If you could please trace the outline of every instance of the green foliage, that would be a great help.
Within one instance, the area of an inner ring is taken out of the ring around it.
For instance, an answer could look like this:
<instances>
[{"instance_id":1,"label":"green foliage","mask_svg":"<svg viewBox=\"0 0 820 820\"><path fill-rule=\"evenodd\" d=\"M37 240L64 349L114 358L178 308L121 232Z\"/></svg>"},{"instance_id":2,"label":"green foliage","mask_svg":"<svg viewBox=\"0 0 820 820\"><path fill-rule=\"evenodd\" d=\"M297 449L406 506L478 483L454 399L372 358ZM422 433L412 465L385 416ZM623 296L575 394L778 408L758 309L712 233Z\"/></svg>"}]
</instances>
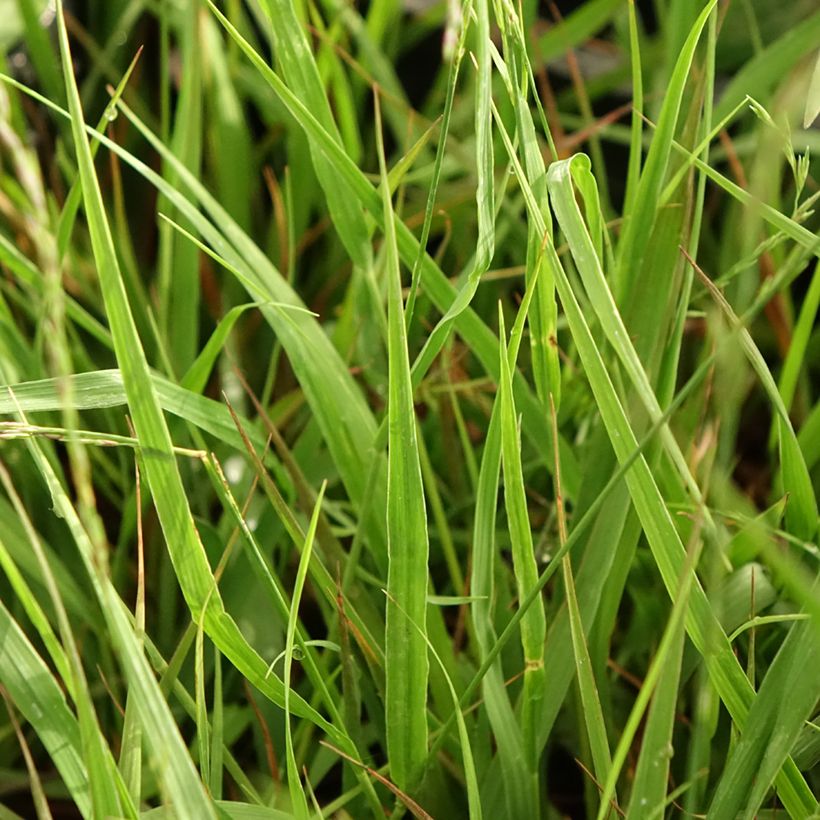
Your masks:
<instances>
[{"instance_id":1,"label":"green foliage","mask_svg":"<svg viewBox=\"0 0 820 820\"><path fill-rule=\"evenodd\" d=\"M421 4L232 0L91 2L85 16L26 0L2 6L0 112L0 557L1 815L161 818L413 817L612 818L818 816L820 620L817 488L820 484L820 244L816 163L820 12L801 0L774 17L765 2L587 2L560 20L541 20L536 2L466 0Z\"/></svg>"}]
</instances>

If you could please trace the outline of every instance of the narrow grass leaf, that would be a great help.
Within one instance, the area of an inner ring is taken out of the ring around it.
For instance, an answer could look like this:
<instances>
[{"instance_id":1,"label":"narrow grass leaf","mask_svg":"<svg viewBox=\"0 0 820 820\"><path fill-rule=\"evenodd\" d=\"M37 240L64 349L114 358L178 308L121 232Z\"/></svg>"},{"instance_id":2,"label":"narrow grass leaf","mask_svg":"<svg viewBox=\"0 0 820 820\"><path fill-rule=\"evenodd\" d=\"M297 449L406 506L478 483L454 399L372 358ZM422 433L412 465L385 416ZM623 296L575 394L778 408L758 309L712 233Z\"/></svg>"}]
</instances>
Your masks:
<instances>
[{"instance_id":1,"label":"narrow grass leaf","mask_svg":"<svg viewBox=\"0 0 820 820\"><path fill-rule=\"evenodd\" d=\"M697 522L673 607L656 653L628 719L617 749L615 766L605 788L599 820L603 819L603 801L614 787L619 772L625 761L650 699L652 700L644 732L627 814L627 818L662 817L667 798L666 791L671 757L674 753L673 736L685 639L684 618L700 552L699 540L701 526Z\"/></svg>"},{"instance_id":2,"label":"narrow grass leaf","mask_svg":"<svg viewBox=\"0 0 820 820\"><path fill-rule=\"evenodd\" d=\"M52 820L52 815L43 788L43 784L38 772L27 741L18 721L13 705L4 689L0 688L0 693L5 703L9 718L25 761L29 781L32 800L38 820Z\"/></svg>"},{"instance_id":3,"label":"narrow grass leaf","mask_svg":"<svg viewBox=\"0 0 820 820\"><path fill-rule=\"evenodd\" d=\"M630 0L628 8L630 55L632 78L632 116L630 134L630 146L623 208L624 214L632 214L634 210L634 204L640 179L643 156L642 138L643 134L643 76L636 9L634 0Z\"/></svg>"},{"instance_id":4,"label":"narrow grass leaf","mask_svg":"<svg viewBox=\"0 0 820 820\"><path fill-rule=\"evenodd\" d=\"M811 276L811 280L800 310L799 317L794 329L788 351L778 382L778 388L786 408L791 411L793 400L800 374L807 364L805 358L809 343L820 306L820 262L815 262L814 270Z\"/></svg>"},{"instance_id":5,"label":"narrow grass leaf","mask_svg":"<svg viewBox=\"0 0 820 820\"><path fill-rule=\"evenodd\" d=\"M210 772L210 731L205 686L204 641L204 630L201 622L196 629L196 636L194 662L196 708L197 745L199 756L199 768L202 781L207 782Z\"/></svg>"},{"instance_id":6,"label":"narrow grass leaf","mask_svg":"<svg viewBox=\"0 0 820 820\"><path fill-rule=\"evenodd\" d=\"M505 53L509 64L506 76L508 93L514 108L524 168L536 199L541 205L542 218L546 228L546 235L539 233L536 221L530 221L527 230L526 277L527 284L537 281L534 304L528 315L531 329L530 338L533 371L537 394L544 408L549 407L549 395L556 407L560 407L561 379L557 337L557 304L555 296L554 273L550 268L550 258L544 254L544 244L552 239L552 222L547 191L546 167L525 92L528 86L529 72L526 37L520 19L510 11L510 16L503 28ZM551 142L551 136L548 130L547 135Z\"/></svg>"},{"instance_id":7,"label":"narrow grass leaf","mask_svg":"<svg viewBox=\"0 0 820 820\"><path fill-rule=\"evenodd\" d=\"M275 52L285 80L290 88L314 114L325 130L341 149L341 141L307 37L296 16L293 3L288 0L266 0L262 4L270 20ZM318 180L324 192L328 208L339 236L354 263L366 270L373 264L369 232L363 213L354 203L345 181L336 173L332 162L312 136L309 136L311 155Z\"/></svg>"},{"instance_id":8,"label":"narrow grass leaf","mask_svg":"<svg viewBox=\"0 0 820 820\"><path fill-rule=\"evenodd\" d=\"M477 69L474 122L476 138L476 198L478 229L475 254L469 273L446 312L427 339L413 370L424 372L444 346L456 319L469 305L475 295L482 276L489 267L493 257L495 241L495 224L494 163L492 133L492 115L490 107L492 82L490 50L490 28L488 0L474 0L474 9L476 20L475 43L475 64ZM423 248L420 243L414 271L418 271L420 258Z\"/></svg>"},{"instance_id":9,"label":"narrow grass leaf","mask_svg":"<svg viewBox=\"0 0 820 820\"><path fill-rule=\"evenodd\" d=\"M390 199L376 97L377 113L377 135L382 183L385 233L385 265L388 282L389 371L387 524L389 561L385 643L387 744L392 780L403 791L412 789L417 783L427 756L427 685L429 666L426 643L426 612L428 541L426 517L404 314L393 208Z\"/></svg>"},{"instance_id":10,"label":"narrow grass leaf","mask_svg":"<svg viewBox=\"0 0 820 820\"><path fill-rule=\"evenodd\" d=\"M124 614L122 602L110 581L95 562L92 542L64 489L37 441L28 440L28 448L50 494L56 513L64 519L76 544L103 611L111 636L129 684L129 693L134 699L140 714L140 719L153 754L152 760L171 800L176 806L180 816L210 818L215 816L169 708L147 663L133 628ZM114 770L111 784L121 799L127 797L124 785ZM128 817L136 817L136 809L126 803L122 808Z\"/></svg>"},{"instance_id":11,"label":"narrow grass leaf","mask_svg":"<svg viewBox=\"0 0 820 820\"><path fill-rule=\"evenodd\" d=\"M586 727L597 783L605 783L613 766L606 731L606 724L596 683L574 581L571 559L567 553L562 560L562 571L576 672L583 710L583 721ZM561 547L565 546L567 539L566 519L560 477L560 462L556 461L554 472L559 541ZM550 406L554 440L557 440L557 418L555 405L552 401Z\"/></svg>"},{"instance_id":12,"label":"narrow grass leaf","mask_svg":"<svg viewBox=\"0 0 820 820\"><path fill-rule=\"evenodd\" d=\"M299 615L299 606L309 566L320 510L327 483L322 483L306 535L300 558L291 604L287 627L283 677L285 692L285 701L284 705L285 717L286 750L288 785L293 809L297 820L305 820L309 816L306 798L299 774L294 750L291 725L290 708L291 673L294 654L294 642Z\"/></svg>"},{"instance_id":13,"label":"narrow grass leaf","mask_svg":"<svg viewBox=\"0 0 820 820\"><path fill-rule=\"evenodd\" d=\"M226 342L231 331L239 318L248 310L259 307L259 303L248 303L232 307L219 322L205 345L199 353L179 382L180 386L195 393L202 393L207 383L208 378L214 365Z\"/></svg>"},{"instance_id":14,"label":"narrow grass leaf","mask_svg":"<svg viewBox=\"0 0 820 820\"><path fill-rule=\"evenodd\" d=\"M818 52L807 95L803 121L803 125L804 129L808 129L820 114L820 52Z\"/></svg>"},{"instance_id":15,"label":"narrow grass leaf","mask_svg":"<svg viewBox=\"0 0 820 820\"><path fill-rule=\"evenodd\" d=\"M189 391L151 371L150 375L158 401L164 410L207 432L238 450L244 451L244 446L228 411L224 404ZM92 372L69 375L72 393L72 406L78 410L91 410L124 406L128 401L121 372L117 370L100 370ZM0 414L14 414L18 408L25 413L56 411L61 410L61 380L54 378L0 387ZM249 438L258 450L265 450L265 439L252 424L242 421Z\"/></svg>"},{"instance_id":16,"label":"narrow grass leaf","mask_svg":"<svg viewBox=\"0 0 820 820\"><path fill-rule=\"evenodd\" d=\"M493 621L495 594L494 581L498 556L495 536L502 454L501 423L501 394L499 390L494 400L483 451L477 485L473 533L470 588L475 595L471 610L482 659L486 659L498 642ZM489 666L481 682L488 717L497 745L500 764L504 777L504 801L509 816L536 816L538 811L537 777L521 761L526 759L523 734L513 709L504 679L501 663L497 661ZM534 296L536 279L529 283L511 331L509 357L517 358L529 309Z\"/></svg>"},{"instance_id":17,"label":"narrow grass leaf","mask_svg":"<svg viewBox=\"0 0 820 820\"><path fill-rule=\"evenodd\" d=\"M433 170L425 207L424 218L416 255L412 268L410 288L405 307L405 321L408 331L411 326L420 279L422 266L430 234L436 199L440 182L457 83L460 69L466 48L466 39L469 26L462 16L459 22L460 30L448 73L447 88L443 111L440 122L439 138L437 143ZM468 20L471 6L467 5Z\"/></svg>"},{"instance_id":18,"label":"narrow grass leaf","mask_svg":"<svg viewBox=\"0 0 820 820\"><path fill-rule=\"evenodd\" d=\"M93 816L88 774L81 750L80 730L76 719L67 705L63 690L27 638L4 604L0 600L0 678L16 707L30 724L47 750L73 801L84 817Z\"/></svg>"},{"instance_id":19,"label":"narrow grass leaf","mask_svg":"<svg viewBox=\"0 0 820 820\"><path fill-rule=\"evenodd\" d=\"M618 248L618 264L615 280L615 291L621 298L633 290L635 278L640 275L647 244L656 218L659 200L669 160L675 130L691 65L700 35L716 4L716 0L710 0L702 10L688 35L679 55L665 92L664 101L642 173L635 193L634 208L629 214Z\"/></svg>"},{"instance_id":20,"label":"narrow grass leaf","mask_svg":"<svg viewBox=\"0 0 820 820\"><path fill-rule=\"evenodd\" d=\"M787 216L745 189L730 180L683 146L674 141L673 147L699 169L706 176L740 203L746 205L749 209L786 236L793 240L815 256L820 258L820 238L794 219Z\"/></svg>"},{"instance_id":21,"label":"narrow grass leaf","mask_svg":"<svg viewBox=\"0 0 820 820\"><path fill-rule=\"evenodd\" d=\"M415 628L424 639L430 652L439 666L448 688L452 702L453 710L457 724L467 790L468 809L470 820L480 820L482 813L478 782L469 734L454 685L445 665L434 646L425 633L418 625L414 623ZM398 606L397 602L392 601L393 606Z\"/></svg>"},{"instance_id":22,"label":"narrow grass leaf","mask_svg":"<svg viewBox=\"0 0 820 820\"><path fill-rule=\"evenodd\" d=\"M737 744L731 751L708 815L718 820L741 817L750 820L755 817L772 783L792 750L803 725L813 715L820 693L820 682L814 672L820 664L820 624L815 620L805 620L792 626L761 685ZM810 594L816 599L820 584L816 581ZM808 817L811 812L805 811L795 816ZM816 799L811 811L817 812Z\"/></svg>"},{"instance_id":23,"label":"narrow grass leaf","mask_svg":"<svg viewBox=\"0 0 820 820\"><path fill-rule=\"evenodd\" d=\"M96 813L113 811L126 813L132 818L136 811L124 793L124 788L106 740L101 730L90 688L82 663L81 655L57 586L46 557L41 540L28 515L4 465L0 474L6 491L17 513L29 545L37 560L40 578L44 584L54 610L68 667L68 676L64 682L72 697L77 713L81 747L88 775L92 812ZM29 449L39 453L38 446L32 438L25 441ZM42 637L49 646L47 631ZM57 662L64 656L58 653Z\"/></svg>"},{"instance_id":24,"label":"narrow grass leaf","mask_svg":"<svg viewBox=\"0 0 820 820\"><path fill-rule=\"evenodd\" d=\"M500 419L502 460L505 491L504 495L512 548L513 563L519 599L523 599L536 584L538 576L528 512L521 456L521 447L512 389L511 368L516 362L509 362L506 344L500 344L500 364L501 376L500 389L501 413ZM542 698L545 676L543 652L546 633L546 622L543 601L538 600L521 622L521 640L525 663L523 704L521 722L529 766L534 769L537 758L534 712L537 701ZM499 306L501 338L506 338L502 314Z\"/></svg>"},{"instance_id":25,"label":"narrow grass leaf","mask_svg":"<svg viewBox=\"0 0 820 820\"><path fill-rule=\"evenodd\" d=\"M776 412L783 485L790 497L785 514L790 530L799 538L810 540L818 529L818 506L810 476L786 407L769 368L747 329L742 324L729 303L719 290L694 262L693 263L703 282L733 328L738 331L742 348Z\"/></svg>"},{"instance_id":26,"label":"narrow grass leaf","mask_svg":"<svg viewBox=\"0 0 820 820\"><path fill-rule=\"evenodd\" d=\"M159 319L161 332L166 342L171 364L177 372L183 372L193 363L198 345L200 304L199 259L196 249L172 232L165 223L159 229L158 264ZM196 175L202 165L203 145L201 123L203 116L203 53L199 23L200 14L199 3L189 3L181 12L177 29L177 47L185 68L181 74L169 147L182 165ZM172 187L178 187L178 176L174 166L166 164L163 168L163 175ZM166 210L165 203L160 201L159 210Z\"/></svg>"}]
</instances>

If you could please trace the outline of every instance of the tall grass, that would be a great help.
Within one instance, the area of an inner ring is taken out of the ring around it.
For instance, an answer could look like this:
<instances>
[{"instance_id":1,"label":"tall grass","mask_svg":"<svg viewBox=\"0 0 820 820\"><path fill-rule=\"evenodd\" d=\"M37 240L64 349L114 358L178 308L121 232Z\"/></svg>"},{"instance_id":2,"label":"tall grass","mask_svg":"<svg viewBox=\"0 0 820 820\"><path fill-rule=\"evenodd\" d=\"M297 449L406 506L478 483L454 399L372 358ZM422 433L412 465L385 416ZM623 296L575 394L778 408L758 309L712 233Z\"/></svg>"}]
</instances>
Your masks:
<instances>
[{"instance_id":1,"label":"tall grass","mask_svg":"<svg viewBox=\"0 0 820 820\"><path fill-rule=\"evenodd\" d=\"M0 29L4 58L0 88L0 678L5 707L0 736L0 817L502 817L509 818L816 817L820 811L820 621L817 487L820 483L817 181L820 15L812 3L589 0L573 8L484 0L414 5L276 0L140 0L75 8L17 0Z\"/></svg>"}]
</instances>

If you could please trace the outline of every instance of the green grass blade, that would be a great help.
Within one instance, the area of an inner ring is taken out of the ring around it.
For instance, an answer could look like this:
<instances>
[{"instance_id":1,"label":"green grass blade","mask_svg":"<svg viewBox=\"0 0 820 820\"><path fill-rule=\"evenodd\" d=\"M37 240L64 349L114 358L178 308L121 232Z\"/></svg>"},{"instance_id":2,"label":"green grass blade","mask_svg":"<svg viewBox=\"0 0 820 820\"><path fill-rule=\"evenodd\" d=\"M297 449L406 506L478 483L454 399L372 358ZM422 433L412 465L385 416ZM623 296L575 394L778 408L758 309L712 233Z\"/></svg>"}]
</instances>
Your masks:
<instances>
[{"instance_id":1,"label":"green grass blade","mask_svg":"<svg viewBox=\"0 0 820 820\"><path fill-rule=\"evenodd\" d=\"M632 82L633 106L630 136L630 148L627 172L627 179L624 197L624 213L631 215L634 211L634 204L641 175L643 123L642 119L643 105L643 85L642 66L635 5L634 0L630 0L629 7L629 35Z\"/></svg>"},{"instance_id":2,"label":"green grass blade","mask_svg":"<svg viewBox=\"0 0 820 820\"><path fill-rule=\"evenodd\" d=\"M461 28L448 74L446 98L441 119L439 139L437 144L433 171L425 207L424 220L419 240L417 254L412 268L411 283L405 308L406 324L409 330L412 323L422 266L430 234L436 197L441 179L447 137L449 130L459 73L466 48L465 42L469 26L462 19Z\"/></svg>"},{"instance_id":3,"label":"green grass blade","mask_svg":"<svg viewBox=\"0 0 820 820\"><path fill-rule=\"evenodd\" d=\"M820 257L820 238L798 222L782 213L767 203L760 200L751 193L733 182L681 145L674 141L673 147L699 169L706 176L734 198L762 217L762 219L810 252L816 257Z\"/></svg>"},{"instance_id":4,"label":"green grass blade","mask_svg":"<svg viewBox=\"0 0 820 820\"><path fill-rule=\"evenodd\" d=\"M335 123L308 40L296 16L293 4L287 0L265 0L263 6L270 19L276 55L284 77L289 87L314 114L325 130L341 149L341 138ZM366 270L372 265L369 231L361 211L350 206L351 196L345 181L336 174L333 164L313 137L309 136L311 155L316 173L325 195L328 208L340 238L354 263Z\"/></svg>"},{"instance_id":5,"label":"green grass blade","mask_svg":"<svg viewBox=\"0 0 820 820\"><path fill-rule=\"evenodd\" d=\"M604 817L604 802L613 791L618 773L626 760L630 747L651 698L653 702L650 706L626 817L639 818L650 816L660 817L666 802L666 793L675 721L685 637L684 618L694 578L699 550L696 538L693 542L694 552L689 552L670 616L652 663L628 719L617 749L612 774L605 787L599 819ZM699 526L695 527L694 535L699 537Z\"/></svg>"},{"instance_id":6,"label":"green grass blade","mask_svg":"<svg viewBox=\"0 0 820 820\"><path fill-rule=\"evenodd\" d=\"M212 369L227 340L230 333L237 321L246 311L258 307L258 303L249 303L232 307L220 321L205 345L184 375L180 380L180 386L195 393L201 393L204 389Z\"/></svg>"},{"instance_id":7,"label":"green grass blade","mask_svg":"<svg viewBox=\"0 0 820 820\"><path fill-rule=\"evenodd\" d=\"M738 331L742 348L776 412L783 485L790 496L786 509L786 520L792 533L804 540L811 540L818 528L818 506L810 476L787 410L770 370L750 334L723 295L695 265L709 291L732 326Z\"/></svg>"},{"instance_id":8,"label":"green grass blade","mask_svg":"<svg viewBox=\"0 0 820 820\"><path fill-rule=\"evenodd\" d=\"M199 768L201 781L206 782L210 774L210 729L206 696L205 691L204 642L204 631L203 626L200 622L196 629L196 635L194 661L196 709L197 746L199 757Z\"/></svg>"},{"instance_id":9,"label":"green grass blade","mask_svg":"<svg viewBox=\"0 0 820 820\"><path fill-rule=\"evenodd\" d=\"M546 169L525 92L530 79L530 72L527 60L527 43L520 19L503 26L505 52L508 62L507 91L513 103L524 168L536 198L541 204L542 219L548 229L546 234L539 233L536 223L532 220L527 226L526 283L538 281L533 309L529 311L531 355L537 394L544 408L548 407L550 394L556 407L560 406L561 378L557 337L557 305L555 297L554 273L549 266L549 260L543 251L544 244L552 239L552 221L547 193ZM551 134L547 131L548 140L552 141Z\"/></svg>"},{"instance_id":10,"label":"green grass blade","mask_svg":"<svg viewBox=\"0 0 820 820\"><path fill-rule=\"evenodd\" d=\"M634 208L627 221L618 247L618 264L614 288L621 298L634 289L635 277L640 275L647 243L656 219L658 205L671 151L672 142L679 115L686 83L696 47L702 31L716 4L716 0L710 0L702 10L685 41L665 91L664 101L643 170L635 193Z\"/></svg>"},{"instance_id":11,"label":"green grass blade","mask_svg":"<svg viewBox=\"0 0 820 820\"><path fill-rule=\"evenodd\" d=\"M31 549L36 556L40 575L54 609L63 646L61 653L51 641L48 629L43 634L44 641L55 653L55 661L59 667L61 659L67 660L68 677L64 680L76 707L81 748L89 778L89 787L92 812L128 812L131 817L135 812L133 806L121 802L121 781L106 741L101 731L89 684L83 668L80 652L72 631L58 588L39 537L4 466L0 477L18 515ZM34 447L33 440L28 440L29 447ZM35 610L28 604L28 609L35 615Z\"/></svg>"},{"instance_id":12,"label":"green grass blade","mask_svg":"<svg viewBox=\"0 0 820 820\"><path fill-rule=\"evenodd\" d=\"M666 794L670 760L674 747L672 742L685 633L681 620L679 620L668 652L666 664L656 666L660 670L654 692L654 697L650 707L626 818L631 819L654 817L662 817L666 802ZM649 685L645 680L641 691Z\"/></svg>"},{"instance_id":13,"label":"green grass blade","mask_svg":"<svg viewBox=\"0 0 820 820\"><path fill-rule=\"evenodd\" d=\"M816 323L816 319L820 305L820 263L816 262L809 286L793 333L791 343L778 382L778 388L784 404L787 410L791 410L799 376L806 364L805 358L812 331Z\"/></svg>"},{"instance_id":14,"label":"green grass blade","mask_svg":"<svg viewBox=\"0 0 820 820\"><path fill-rule=\"evenodd\" d=\"M160 224L158 257L159 324L168 349L170 361L177 372L184 372L193 363L198 345L200 304L199 259L196 249L170 230L169 226ZM201 123L203 116L203 75L204 71L199 23L200 11L198 1L188 4L181 16L178 28L178 49L186 69L181 76L170 144L170 149L186 169L196 174L201 166L203 152ZM171 187L178 187L178 178L175 168L169 165L164 168L164 175ZM161 201L159 205L160 212L166 210L166 203Z\"/></svg>"},{"instance_id":15,"label":"green grass blade","mask_svg":"<svg viewBox=\"0 0 820 820\"><path fill-rule=\"evenodd\" d=\"M468 812L470 820L480 820L482 813L478 782L470 738L456 691L445 664L424 631L414 622L417 631L424 639L430 652L437 663L446 682L452 703L459 736L464 766L467 791ZM397 602L391 601L392 605L398 607Z\"/></svg>"},{"instance_id":16,"label":"green grass blade","mask_svg":"<svg viewBox=\"0 0 820 820\"><path fill-rule=\"evenodd\" d=\"M521 447L512 389L511 368L516 363L509 361L507 348L503 343L500 347L500 417L502 460L505 491L504 496L512 545L513 563L519 599L523 598L536 585L538 576L528 512L520 451ZM538 752L536 748L534 713L537 701L542 698L545 677L544 662L544 644L546 633L546 623L543 602L538 600L521 623L521 641L525 660L523 702L521 720L528 765L534 770L537 764ZM503 318L499 307L501 337L505 338Z\"/></svg>"},{"instance_id":17,"label":"green grass blade","mask_svg":"<svg viewBox=\"0 0 820 820\"><path fill-rule=\"evenodd\" d=\"M475 597L471 608L482 659L486 659L498 642L493 622L494 601L496 596L494 579L498 562L495 533L502 454L501 421L501 392L497 391L493 405L482 456L476 492L476 501L473 532L472 569L470 587ZM482 681L483 693L489 721L497 744L500 764L504 777L504 797L509 816L537 816L538 810L537 777L520 761L526 758L523 734L511 704L500 661L489 666ZM523 335L525 321L534 295L536 281L530 281L510 335L510 356L517 357Z\"/></svg>"},{"instance_id":18,"label":"green grass blade","mask_svg":"<svg viewBox=\"0 0 820 820\"><path fill-rule=\"evenodd\" d=\"M63 258L69 243L79 208L82 201L82 190L81 181L77 179L68 194L57 224L56 233L59 257ZM105 127L115 109L116 102L120 99L135 68L140 55L138 51L113 93L111 99L98 123L97 130L102 131ZM98 141L93 143L92 154L96 155L99 145ZM64 97L64 91L61 87L60 99Z\"/></svg>"},{"instance_id":19,"label":"green grass blade","mask_svg":"<svg viewBox=\"0 0 820 820\"><path fill-rule=\"evenodd\" d=\"M612 762L606 730L606 723L602 709L591 658L587 644L583 621L578 601L570 556L566 553L561 561L569 624L577 677L583 711L583 721L586 727L597 783L605 783L610 777ZM566 519L560 477L560 463L557 459L554 472L559 544L563 548L567 542ZM558 432L556 408L553 401L550 406L554 440L557 441ZM602 813L608 801L601 799ZM613 794L616 804L618 797Z\"/></svg>"},{"instance_id":20,"label":"green grass blade","mask_svg":"<svg viewBox=\"0 0 820 820\"><path fill-rule=\"evenodd\" d=\"M47 750L69 792L73 801L84 817L92 817L92 805L88 774L81 750L80 730L76 719L67 705L63 691L46 664L42 660L1 600L0 602L0 677L6 690L21 713L30 724Z\"/></svg>"},{"instance_id":21,"label":"green grass blade","mask_svg":"<svg viewBox=\"0 0 820 820\"><path fill-rule=\"evenodd\" d=\"M92 542L54 471L35 440L29 440L29 450L47 487L56 511L65 521L78 548L94 587L129 684L129 693L134 697L143 727L151 747L153 765L181 816L210 818L215 816L168 706L142 653L142 649L132 627L123 612L122 602L110 582L95 562ZM109 784L121 798L125 796L124 786L116 775ZM124 809L129 817L136 817L136 808L126 805Z\"/></svg>"},{"instance_id":22,"label":"green grass blade","mask_svg":"<svg viewBox=\"0 0 820 820\"><path fill-rule=\"evenodd\" d=\"M596 780L601 783L606 782L612 763L606 731L606 725L587 643L569 557L565 556L562 562L563 578L566 591L569 621L578 683L583 711L583 721L586 726L593 762Z\"/></svg>"},{"instance_id":23,"label":"green grass blade","mask_svg":"<svg viewBox=\"0 0 820 820\"><path fill-rule=\"evenodd\" d=\"M820 53L818 53L807 96L803 120L803 125L804 129L808 129L812 124L820 113Z\"/></svg>"},{"instance_id":24,"label":"green grass blade","mask_svg":"<svg viewBox=\"0 0 820 820\"><path fill-rule=\"evenodd\" d=\"M385 643L387 744L392 780L403 791L413 789L417 783L427 756L427 684L429 665L426 643L426 612L428 541L424 494L418 448L416 423L401 290L400 272L393 209L390 199L377 106L377 127L384 213L386 255L385 263L388 282L389 363L387 528L389 561Z\"/></svg>"},{"instance_id":25,"label":"green grass blade","mask_svg":"<svg viewBox=\"0 0 820 820\"><path fill-rule=\"evenodd\" d=\"M163 410L196 426L240 451L245 451L242 439L237 432L229 411L223 404L187 390L151 371L150 375L159 403ZM78 410L88 410L110 408L126 405L128 400L123 381L122 373L118 370L100 370L95 372L74 374L68 378L72 393L72 406ZM0 415L15 413L18 407L24 413L56 411L61 409L61 383L59 379L45 379L0 387ZM242 420L249 438L258 450L265 450L265 439L254 426Z\"/></svg>"},{"instance_id":26,"label":"green grass blade","mask_svg":"<svg viewBox=\"0 0 820 820\"><path fill-rule=\"evenodd\" d=\"M718 820L740 817L749 820L755 817L773 781L792 750L801 728L814 712L820 692L820 683L814 671L820 663L820 627L815 619L794 624L763 681L737 744L730 755L708 814ZM816 800L814 806L796 816L807 817L818 808ZM815 583L810 594L816 598L820 584ZM788 697L782 696L788 690Z\"/></svg>"},{"instance_id":27,"label":"green grass blade","mask_svg":"<svg viewBox=\"0 0 820 820\"><path fill-rule=\"evenodd\" d=\"M475 45L475 58L477 70L475 97L476 169L477 174L476 197L478 224L475 254L469 273L451 304L428 338L414 366L414 372L424 372L443 347L458 316L466 310L475 295L483 275L491 263L495 246L494 162L492 137L491 90L490 26L487 0L475 0L474 7L476 18ZM424 247L420 244L413 273L418 273Z\"/></svg>"},{"instance_id":28,"label":"green grass blade","mask_svg":"<svg viewBox=\"0 0 820 820\"><path fill-rule=\"evenodd\" d=\"M284 708L285 714L286 750L288 785L294 812L297 820L306 820L308 813L307 801L298 771L293 743L290 714L291 673L293 660L294 644L300 602L311 556L320 511L326 483L322 483L310 522L301 554L293 593L287 627L283 679L285 690L285 699Z\"/></svg>"},{"instance_id":29,"label":"green grass blade","mask_svg":"<svg viewBox=\"0 0 820 820\"><path fill-rule=\"evenodd\" d=\"M209 790L214 800L218 801L222 799L224 773L223 768L225 748L224 729L224 711L221 655L215 647L214 652L214 678L211 747L210 753L211 769L208 774Z\"/></svg>"}]
</instances>

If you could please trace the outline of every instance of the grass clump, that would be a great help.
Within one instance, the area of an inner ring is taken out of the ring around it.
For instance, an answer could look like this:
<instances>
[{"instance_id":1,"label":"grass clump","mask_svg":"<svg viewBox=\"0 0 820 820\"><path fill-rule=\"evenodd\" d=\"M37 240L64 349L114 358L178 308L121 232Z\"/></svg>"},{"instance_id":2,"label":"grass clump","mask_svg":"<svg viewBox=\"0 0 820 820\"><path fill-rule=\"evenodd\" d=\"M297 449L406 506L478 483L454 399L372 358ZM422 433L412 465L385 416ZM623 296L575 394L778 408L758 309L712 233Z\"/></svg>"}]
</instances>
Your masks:
<instances>
[{"instance_id":1,"label":"grass clump","mask_svg":"<svg viewBox=\"0 0 820 820\"><path fill-rule=\"evenodd\" d=\"M820 237L815 213L820 13L805 1L773 14L766 2L520 4L475 0L422 4L211 0L72 5L18 0L5 22L0 96L0 682L3 699L2 817L590 817L814 817L820 788L818 547Z\"/></svg>"}]
</instances>

